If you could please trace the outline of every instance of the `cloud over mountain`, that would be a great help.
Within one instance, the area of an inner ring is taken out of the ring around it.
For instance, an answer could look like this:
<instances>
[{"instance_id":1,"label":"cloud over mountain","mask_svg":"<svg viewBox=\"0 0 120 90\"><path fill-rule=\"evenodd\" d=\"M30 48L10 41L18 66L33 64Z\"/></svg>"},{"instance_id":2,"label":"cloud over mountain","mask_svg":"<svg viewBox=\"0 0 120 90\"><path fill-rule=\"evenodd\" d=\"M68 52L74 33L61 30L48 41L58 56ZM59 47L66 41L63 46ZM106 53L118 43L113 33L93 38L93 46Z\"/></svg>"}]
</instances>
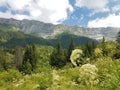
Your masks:
<instances>
[{"instance_id":1,"label":"cloud over mountain","mask_svg":"<svg viewBox=\"0 0 120 90\"><path fill-rule=\"evenodd\" d=\"M0 0L0 18L14 18L20 20L24 19L35 20L41 21L46 23L59 24L76 25L86 27L120 27L119 23L120 19L119 20L120 14L120 0Z\"/></svg>"},{"instance_id":2,"label":"cloud over mountain","mask_svg":"<svg viewBox=\"0 0 120 90\"><path fill-rule=\"evenodd\" d=\"M113 27L120 27L120 14L118 15L112 14L104 18L98 18L94 20L88 22L88 27L94 28L97 27L110 27L108 26Z\"/></svg>"},{"instance_id":3,"label":"cloud over mountain","mask_svg":"<svg viewBox=\"0 0 120 90\"><path fill-rule=\"evenodd\" d=\"M104 12L105 12L109 11L109 7L108 9L107 4L110 2L107 0L76 0L76 6L82 8L83 7L88 9L92 9L93 11L93 13Z\"/></svg>"},{"instance_id":4,"label":"cloud over mountain","mask_svg":"<svg viewBox=\"0 0 120 90\"><path fill-rule=\"evenodd\" d=\"M0 17L10 18L23 19L32 19L42 21L48 23L55 23L53 24L59 23L66 19L68 15L68 12L73 12L73 7L69 4L69 0L0 0L0 7L5 7L5 11L4 12L0 12Z\"/></svg>"}]
</instances>

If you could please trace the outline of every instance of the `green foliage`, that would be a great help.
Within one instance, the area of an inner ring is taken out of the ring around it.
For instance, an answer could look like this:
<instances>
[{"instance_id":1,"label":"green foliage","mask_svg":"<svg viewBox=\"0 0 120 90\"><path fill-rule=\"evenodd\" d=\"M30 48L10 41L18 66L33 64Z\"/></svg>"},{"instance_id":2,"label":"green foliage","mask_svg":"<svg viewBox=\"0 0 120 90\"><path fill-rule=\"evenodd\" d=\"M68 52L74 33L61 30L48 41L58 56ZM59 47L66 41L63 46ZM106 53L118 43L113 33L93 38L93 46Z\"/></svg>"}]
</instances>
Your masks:
<instances>
[{"instance_id":1,"label":"green foliage","mask_svg":"<svg viewBox=\"0 0 120 90\"><path fill-rule=\"evenodd\" d=\"M32 70L33 72L36 68L37 60L37 56L36 49L35 45L30 45L26 46L23 62L23 70L24 69L26 69L24 67L27 67L27 69L28 67L30 74ZM25 70L22 71L27 71ZM30 64L30 65L29 66L29 64ZM30 71L30 69L31 69L31 70Z\"/></svg>"},{"instance_id":2,"label":"green foliage","mask_svg":"<svg viewBox=\"0 0 120 90\"><path fill-rule=\"evenodd\" d=\"M115 43L111 41L109 41L102 43L98 44L98 46L96 46L102 50L103 57L104 56L108 56L112 57L115 52L115 47L116 47Z\"/></svg>"},{"instance_id":3,"label":"green foliage","mask_svg":"<svg viewBox=\"0 0 120 90\"><path fill-rule=\"evenodd\" d=\"M98 43L96 40L85 37L82 37L71 34L59 34L61 35L55 38L57 39L44 39L40 37L34 36L35 35L24 34L24 33L20 31L15 31L14 29L16 28L15 27L11 28L13 30L10 30L4 29L0 30L0 44L1 42L0 46L3 46L9 48L13 48L19 45L20 46L24 46L24 47L28 44L33 44L46 45L50 45L54 47L56 47L56 44L58 40L60 40L63 47L64 48L68 49L69 45L69 43L71 40L72 38L74 41L75 45L85 44L87 41Z\"/></svg>"},{"instance_id":4,"label":"green foliage","mask_svg":"<svg viewBox=\"0 0 120 90\"><path fill-rule=\"evenodd\" d=\"M120 61L113 61L110 57L104 58L106 57L102 58L99 58L99 59L96 64L96 65L98 69L99 81L100 81L99 84L99 88L101 88L103 90L119 90L120 88L120 84L119 79L120 81L120 70L119 72L120 68Z\"/></svg>"},{"instance_id":5,"label":"green foliage","mask_svg":"<svg viewBox=\"0 0 120 90\"><path fill-rule=\"evenodd\" d=\"M16 32L19 30L15 27L10 25L4 24L0 24L0 30L5 32L9 31Z\"/></svg>"},{"instance_id":6,"label":"green foliage","mask_svg":"<svg viewBox=\"0 0 120 90\"><path fill-rule=\"evenodd\" d=\"M54 48L50 46L41 46L37 45L36 48L36 52L38 53L37 56L38 54L37 67L35 72L47 72L51 70L52 69L50 64L49 64L52 52L53 52Z\"/></svg>"},{"instance_id":7,"label":"green foliage","mask_svg":"<svg viewBox=\"0 0 120 90\"><path fill-rule=\"evenodd\" d=\"M11 28L5 27L6 28L1 28L1 25L0 27L0 42L5 43L6 43L10 40L14 38L18 39L19 38L24 38L28 36L24 36L26 35L16 29L15 27L9 27ZM7 28L8 28L8 29L7 30Z\"/></svg>"},{"instance_id":8,"label":"green foliage","mask_svg":"<svg viewBox=\"0 0 120 90\"><path fill-rule=\"evenodd\" d=\"M87 57L93 57L94 54L93 53L96 46L94 42L87 42L84 47L83 50L84 56Z\"/></svg>"},{"instance_id":9,"label":"green foliage","mask_svg":"<svg viewBox=\"0 0 120 90\"><path fill-rule=\"evenodd\" d=\"M75 46L73 39L72 38L68 49L68 54L67 59L69 63L70 61L70 57L72 53L72 50L74 50Z\"/></svg>"},{"instance_id":10,"label":"green foliage","mask_svg":"<svg viewBox=\"0 0 120 90\"><path fill-rule=\"evenodd\" d=\"M101 48L95 48L94 52L94 56L97 58L99 58L103 56L103 53Z\"/></svg>"},{"instance_id":11,"label":"green foliage","mask_svg":"<svg viewBox=\"0 0 120 90\"><path fill-rule=\"evenodd\" d=\"M22 72L25 74L31 74L32 72L32 66L29 60L29 59L25 62L24 63L22 67Z\"/></svg>"},{"instance_id":12,"label":"green foliage","mask_svg":"<svg viewBox=\"0 0 120 90\"><path fill-rule=\"evenodd\" d=\"M120 32L119 30L116 41L119 43L120 43Z\"/></svg>"},{"instance_id":13,"label":"green foliage","mask_svg":"<svg viewBox=\"0 0 120 90\"><path fill-rule=\"evenodd\" d=\"M117 40L116 46L116 50L115 48L116 51L114 55L112 56L116 59L120 59L120 30L118 33L117 39L116 42Z\"/></svg>"},{"instance_id":14,"label":"green foliage","mask_svg":"<svg viewBox=\"0 0 120 90\"><path fill-rule=\"evenodd\" d=\"M51 86L53 82L52 81L52 75L51 77L47 77L43 78L39 81L39 89L41 90L45 90Z\"/></svg>"},{"instance_id":15,"label":"green foliage","mask_svg":"<svg viewBox=\"0 0 120 90\"><path fill-rule=\"evenodd\" d=\"M6 90L9 88L7 87L12 87L12 85L10 85L14 82L18 82L20 79L21 77L22 79L22 74L18 71L13 69L9 69L9 70L1 72L0 73L0 90Z\"/></svg>"},{"instance_id":16,"label":"green foliage","mask_svg":"<svg viewBox=\"0 0 120 90\"><path fill-rule=\"evenodd\" d=\"M50 46L29 45L24 49L17 47L15 50L15 56L12 54L14 50L1 48L0 53L0 90L71 90L120 90L120 59L115 57L119 57L120 50L119 47L119 40L116 42L109 41L105 42L104 38L103 40L104 41L97 45L97 48L94 43L87 43L83 49L81 45L79 48L81 49L77 49L73 50L74 45L72 40L68 51L70 53L66 53L66 52L62 47L60 41L58 44L56 49ZM17 70L13 69L14 67L14 59L16 63L15 63L18 68L22 66L22 71L25 75L22 76L20 72ZM67 63L66 55L71 53L72 50L71 59L71 63ZM24 51L24 57L22 62L22 55ZM51 67L51 65L58 68L57 71L55 68ZM119 56L113 56L117 54ZM72 67L74 66L72 65L76 66L78 67ZM89 63L86 61L89 60ZM28 41L30 40L32 39L28 39Z\"/></svg>"},{"instance_id":17,"label":"green foliage","mask_svg":"<svg viewBox=\"0 0 120 90\"><path fill-rule=\"evenodd\" d=\"M0 71L5 70L12 68L13 68L13 64L14 56L11 54L7 52L0 50Z\"/></svg>"},{"instance_id":18,"label":"green foliage","mask_svg":"<svg viewBox=\"0 0 120 90\"><path fill-rule=\"evenodd\" d=\"M62 43L58 42L57 49L53 51L52 55L51 56L50 65L54 66L58 68L60 68L64 66L65 64L66 66L66 58L64 50L62 49L61 44Z\"/></svg>"}]
</instances>

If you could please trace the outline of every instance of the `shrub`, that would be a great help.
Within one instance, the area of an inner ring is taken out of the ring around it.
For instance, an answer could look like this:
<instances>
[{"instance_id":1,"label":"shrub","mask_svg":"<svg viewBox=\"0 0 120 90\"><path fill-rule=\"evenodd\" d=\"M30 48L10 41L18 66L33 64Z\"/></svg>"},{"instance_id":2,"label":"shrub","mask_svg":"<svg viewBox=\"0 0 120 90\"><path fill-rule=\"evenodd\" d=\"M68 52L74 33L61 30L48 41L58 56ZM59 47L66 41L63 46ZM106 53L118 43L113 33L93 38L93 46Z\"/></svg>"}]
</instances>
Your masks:
<instances>
[{"instance_id":1,"label":"shrub","mask_svg":"<svg viewBox=\"0 0 120 90\"><path fill-rule=\"evenodd\" d=\"M22 74L18 71L13 69L9 69L8 71L1 72L0 75L0 80L5 82L8 83L6 82L11 82L15 80L19 80L22 76Z\"/></svg>"}]
</instances>

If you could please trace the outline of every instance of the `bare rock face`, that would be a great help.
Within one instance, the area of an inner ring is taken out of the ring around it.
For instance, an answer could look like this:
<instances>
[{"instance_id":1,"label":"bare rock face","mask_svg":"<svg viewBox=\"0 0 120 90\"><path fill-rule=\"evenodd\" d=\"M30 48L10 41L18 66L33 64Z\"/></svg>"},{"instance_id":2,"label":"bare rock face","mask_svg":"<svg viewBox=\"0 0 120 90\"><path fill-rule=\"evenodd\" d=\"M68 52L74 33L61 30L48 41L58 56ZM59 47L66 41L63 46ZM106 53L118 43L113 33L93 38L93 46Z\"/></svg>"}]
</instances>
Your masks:
<instances>
[{"instance_id":1,"label":"bare rock face","mask_svg":"<svg viewBox=\"0 0 120 90\"><path fill-rule=\"evenodd\" d=\"M69 26L61 24L57 25L55 25L48 23L44 23L39 21L31 20L25 20L27 19L21 20L12 19L8 19L0 18L0 24L5 24L14 26L18 28L19 28L19 30L27 34L31 34L36 35L40 37L47 38L53 38L58 34L65 32L70 32L68 33L74 34L79 36L83 36L91 38L98 40L102 39L103 37L104 36L106 40L115 40L118 32L120 31L120 28L106 27L108 28L87 28L76 26Z\"/></svg>"}]
</instances>

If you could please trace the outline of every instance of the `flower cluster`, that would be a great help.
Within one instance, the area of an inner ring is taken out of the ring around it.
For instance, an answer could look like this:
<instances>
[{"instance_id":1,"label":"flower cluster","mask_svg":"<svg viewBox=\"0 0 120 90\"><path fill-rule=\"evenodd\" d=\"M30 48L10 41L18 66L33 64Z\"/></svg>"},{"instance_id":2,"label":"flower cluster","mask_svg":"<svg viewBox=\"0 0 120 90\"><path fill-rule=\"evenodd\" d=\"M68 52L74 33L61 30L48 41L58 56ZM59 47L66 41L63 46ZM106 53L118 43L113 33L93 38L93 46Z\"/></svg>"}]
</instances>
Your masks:
<instances>
[{"instance_id":1,"label":"flower cluster","mask_svg":"<svg viewBox=\"0 0 120 90\"><path fill-rule=\"evenodd\" d=\"M87 64L83 64L85 65L82 65L79 71L80 71L80 78L87 84L92 84L97 81L98 81L97 76L98 69L97 68L95 65Z\"/></svg>"},{"instance_id":2,"label":"flower cluster","mask_svg":"<svg viewBox=\"0 0 120 90\"><path fill-rule=\"evenodd\" d=\"M79 61L80 57L83 53L82 50L78 49L74 49L76 50L73 50L71 55L70 58L71 61L74 66L77 66L77 63L75 62Z\"/></svg>"}]
</instances>

